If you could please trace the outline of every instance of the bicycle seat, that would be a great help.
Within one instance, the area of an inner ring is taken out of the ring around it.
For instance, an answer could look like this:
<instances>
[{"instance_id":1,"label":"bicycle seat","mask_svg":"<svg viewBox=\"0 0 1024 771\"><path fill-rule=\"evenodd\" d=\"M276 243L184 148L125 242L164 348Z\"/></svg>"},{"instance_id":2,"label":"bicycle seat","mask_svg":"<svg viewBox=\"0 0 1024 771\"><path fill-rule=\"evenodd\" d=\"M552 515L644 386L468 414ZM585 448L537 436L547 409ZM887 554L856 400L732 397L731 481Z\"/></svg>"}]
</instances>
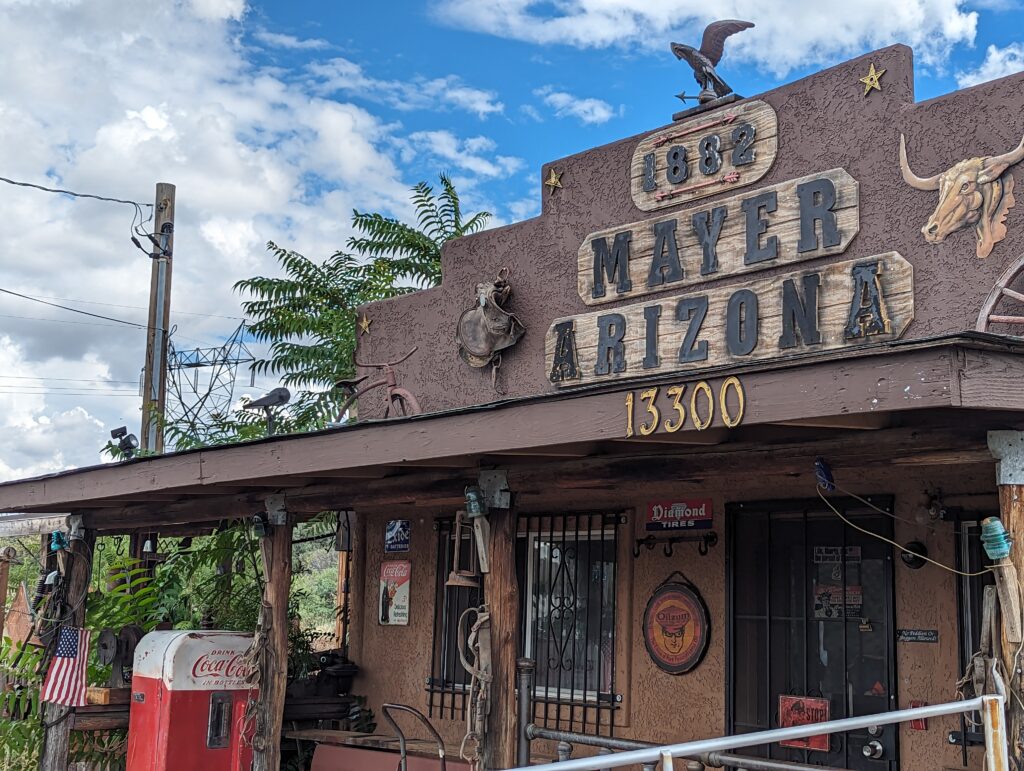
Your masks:
<instances>
[{"instance_id":1,"label":"bicycle seat","mask_svg":"<svg viewBox=\"0 0 1024 771\"><path fill-rule=\"evenodd\" d=\"M348 391L352 391L356 390L359 384L366 380L370 376L366 375L355 379L336 381L335 388Z\"/></svg>"}]
</instances>

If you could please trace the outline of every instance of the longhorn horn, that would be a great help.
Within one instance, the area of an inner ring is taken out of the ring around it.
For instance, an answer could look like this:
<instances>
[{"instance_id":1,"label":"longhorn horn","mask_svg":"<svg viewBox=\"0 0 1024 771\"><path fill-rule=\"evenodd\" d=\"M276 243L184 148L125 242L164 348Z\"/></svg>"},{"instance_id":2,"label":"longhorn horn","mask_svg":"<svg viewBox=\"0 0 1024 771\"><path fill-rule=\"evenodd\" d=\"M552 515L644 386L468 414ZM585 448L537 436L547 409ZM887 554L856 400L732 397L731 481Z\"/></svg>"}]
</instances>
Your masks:
<instances>
[{"instance_id":1,"label":"longhorn horn","mask_svg":"<svg viewBox=\"0 0 1024 771\"><path fill-rule=\"evenodd\" d=\"M915 189L927 191L935 190L939 189L940 183L940 174L927 178L918 177L910 168L908 162L904 135L901 132L900 141L900 164L903 177L905 182Z\"/></svg>"},{"instance_id":2,"label":"longhorn horn","mask_svg":"<svg viewBox=\"0 0 1024 771\"><path fill-rule=\"evenodd\" d=\"M997 176L1003 172L1006 168L1019 162L1024 158L1024 137L1016 148L1005 154L988 158L985 162L985 167L987 171L994 172L993 176Z\"/></svg>"}]
</instances>

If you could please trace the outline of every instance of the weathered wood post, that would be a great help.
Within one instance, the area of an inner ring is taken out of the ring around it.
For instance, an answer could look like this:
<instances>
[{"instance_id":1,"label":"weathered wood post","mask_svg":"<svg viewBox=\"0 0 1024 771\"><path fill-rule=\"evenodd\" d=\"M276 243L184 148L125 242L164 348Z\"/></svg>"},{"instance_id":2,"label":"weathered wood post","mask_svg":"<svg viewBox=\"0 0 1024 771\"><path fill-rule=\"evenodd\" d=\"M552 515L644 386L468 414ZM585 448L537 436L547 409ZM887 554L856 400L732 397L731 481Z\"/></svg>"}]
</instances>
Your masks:
<instances>
[{"instance_id":1,"label":"weathered wood post","mask_svg":"<svg viewBox=\"0 0 1024 771\"><path fill-rule=\"evenodd\" d=\"M1000 517L1013 542L1008 561L1016 568L1016 575L1024 575L1024 431L989 431L988 436L989 449L998 461L996 467L1000 506ZM1014 602L1006 603L1003 599L1005 591L1000 591L1000 611L1004 618L1002 641L1002 655L1008 678L1007 687L1019 695L1023 683L1021 667L1024 662L1016 662L1016 655L1021 643L1008 641L1005 634L1007 605L1013 608L1020 595L1013 597ZM1024 711L1018 699L1008 696L1008 732L1011 756L1020 758L1024 749ZM1020 592L1015 579L1007 591ZM1018 616L1020 605L1016 605ZM1020 618L1015 621L1020 626Z\"/></svg>"},{"instance_id":2,"label":"weathered wood post","mask_svg":"<svg viewBox=\"0 0 1024 771\"><path fill-rule=\"evenodd\" d=\"M71 539L69 547L72 556L67 562L64 580L67 584L66 600L69 610L64 624L73 627L82 627L85 621L86 603L95 537L92 531L82 531L82 538ZM68 767L68 758L72 708L48 703L43 707L44 732L43 749L40 761L40 771L65 771Z\"/></svg>"},{"instance_id":3,"label":"weathered wood post","mask_svg":"<svg viewBox=\"0 0 1024 771\"><path fill-rule=\"evenodd\" d=\"M513 508L503 509L490 508L488 517L491 527L489 548L490 570L484 581L485 600L490 609L491 639L492 685L483 768L487 770L514 768L518 743L516 697L516 662L518 655L518 634L519 598L515 554L517 535L517 517Z\"/></svg>"},{"instance_id":4,"label":"weathered wood post","mask_svg":"<svg viewBox=\"0 0 1024 771\"><path fill-rule=\"evenodd\" d=\"M5 547L0 553L0 640L2 640L4 631L7 612L7 606L6 602L9 585L9 579L10 563L15 560L16 552L13 547Z\"/></svg>"},{"instance_id":5,"label":"weathered wood post","mask_svg":"<svg viewBox=\"0 0 1024 771\"><path fill-rule=\"evenodd\" d=\"M264 612L268 623L266 645L260 679L260 705L263 713L265 729L254 742L253 771L279 771L281 758L280 751L288 662L288 608L292 569L292 535L295 518L285 510L283 500L275 506L268 499L267 506L272 531L260 542L266 575L266 584L264 590Z\"/></svg>"}]
</instances>

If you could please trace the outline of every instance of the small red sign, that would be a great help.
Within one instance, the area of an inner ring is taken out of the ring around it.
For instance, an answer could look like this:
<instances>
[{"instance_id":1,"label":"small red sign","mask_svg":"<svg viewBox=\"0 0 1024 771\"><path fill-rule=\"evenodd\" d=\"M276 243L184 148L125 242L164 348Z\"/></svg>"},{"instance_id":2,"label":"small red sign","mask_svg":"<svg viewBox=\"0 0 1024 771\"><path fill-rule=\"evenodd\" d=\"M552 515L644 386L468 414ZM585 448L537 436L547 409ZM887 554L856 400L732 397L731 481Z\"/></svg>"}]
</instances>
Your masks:
<instances>
[{"instance_id":1,"label":"small red sign","mask_svg":"<svg viewBox=\"0 0 1024 771\"><path fill-rule=\"evenodd\" d=\"M779 695L779 724L781 728L799 726L829 721L830 701L824 698ZM779 742L780 746L792 748L826 752L830 751L830 736L825 734L805 738L789 740Z\"/></svg>"},{"instance_id":2,"label":"small red sign","mask_svg":"<svg viewBox=\"0 0 1024 771\"><path fill-rule=\"evenodd\" d=\"M646 531L653 532L682 529L708 529L712 527L713 521L713 503L711 498L688 498L673 502L669 501L649 502L647 508Z\"/></svg>"},{"instance_id":3,"label":"small red sign","mask_svg":"<svg viewBox=\"0 0 1024 771\"><path fill-rule=\"evenodd\" d=\"M910 726L911 730L924 731L928 731L928 722L927 718L918 718L910 721ZM912 700L910 703L910 708L918 708L927 706L927 702L922 700Z\"/></svg>"}]
</instances>

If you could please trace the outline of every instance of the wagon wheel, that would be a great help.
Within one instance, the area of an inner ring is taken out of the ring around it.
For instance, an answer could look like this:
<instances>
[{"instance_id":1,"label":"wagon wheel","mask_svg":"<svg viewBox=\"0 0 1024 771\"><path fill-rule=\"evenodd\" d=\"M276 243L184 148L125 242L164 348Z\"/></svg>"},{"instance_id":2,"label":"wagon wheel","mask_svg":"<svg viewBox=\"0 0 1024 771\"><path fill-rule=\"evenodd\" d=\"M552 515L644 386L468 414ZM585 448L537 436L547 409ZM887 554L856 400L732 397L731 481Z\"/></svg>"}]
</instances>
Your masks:
<instances>
[{"instance_id":1,"label":"wagon wheel","mask_svg":"<svg viewBox=\"0 0 1024 771\"><path fill-rule=\"evenodd\" d=\"M1024 325L1024 311L1017 314L1001 313L997 311L997 307L1004 298L1024 304L1024 292L1012 289L1010 285L1024 274L1024 255L1014 261L1000 276L993 288L982 305L976 324L976 331L998 334L1010 334L1005 331L993 330L992 325Z\"/></svg>"}]
</instances>

